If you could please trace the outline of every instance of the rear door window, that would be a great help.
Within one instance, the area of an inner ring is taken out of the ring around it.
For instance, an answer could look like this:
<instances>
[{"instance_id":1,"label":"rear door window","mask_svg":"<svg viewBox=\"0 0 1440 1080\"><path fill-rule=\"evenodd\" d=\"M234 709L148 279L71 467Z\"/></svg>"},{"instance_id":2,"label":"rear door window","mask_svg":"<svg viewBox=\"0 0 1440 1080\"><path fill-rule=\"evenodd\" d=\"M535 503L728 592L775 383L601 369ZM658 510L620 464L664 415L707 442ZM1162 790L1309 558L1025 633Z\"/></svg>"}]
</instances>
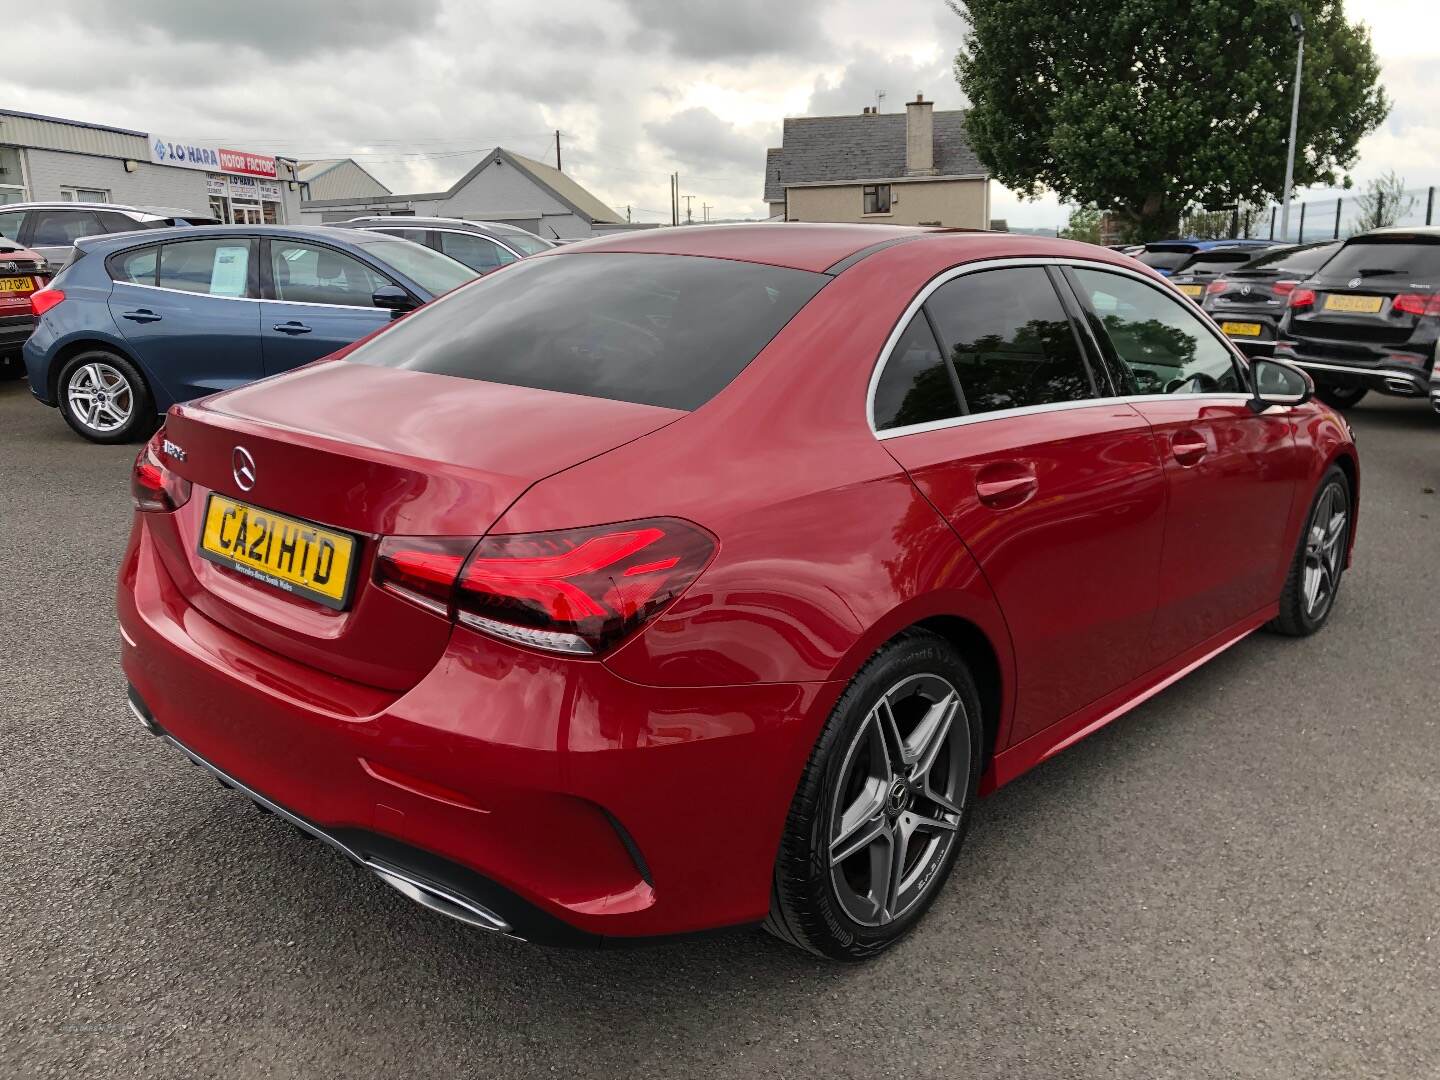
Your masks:
<instances>
[{"instance_id":1,"label":"rear door window","mask_svg":"<svg viewBox=\"0 0 1440 1080\"><path fill-rule=\"evenodd\" d=\"M915 314L889 355L877 386L873 408L874 425L878 431L953 418L962 414L952 375L924 312Z\"/></svg>"},{"instance_id":2,"label":"rear door window","mask_svg":"<svg viewBox=\"0 0 1440 1080\"><path fill-rule=\"evenodd\" d=\"M1392 285L1400 278L1428 282L1440 281L1440 243L1417 242L1413 237L1406 238L1402 235L1395 238L1371 239L1347 242L1324 267L1325 279L1356 278L1373 281L1378 285Z\"/></svg>"},{"instance_id":3,"label":"rear door window","mask_svg":"<svg viewBox=\"0 0 1440 1080\"><path fill-rule=\"evenodd\" d=\"M160 250L159 285L163 288L222 297L238 298L249 296L249 272L254 242L243 237L228 237L164 244Z\"/></svg>"},{"instance_id":4,"label":"rear door window","mask_svg":"<svg viewBox=\"0 0 1440 1080\"><path fill-rule=\"evenodd\" d=\"M925 304L957 376L965 407L971 414L1095 398L1096 390L1073 327L1044 267L1023 267L965 274L939 287Z\"/></svg>"},{"instance_id":5,"label":"rear door window","mask_svg":"<svg viewBox=\"0 0 1440 1080\"><path fill-rule=\"evenodd\" d=\"M743 370L792 317L830 280L824 274L715 258L632 253L575 253L522 260L412 314L348 356L349 361L687 410L699 408Z\"/></svg>"}]
</instances>

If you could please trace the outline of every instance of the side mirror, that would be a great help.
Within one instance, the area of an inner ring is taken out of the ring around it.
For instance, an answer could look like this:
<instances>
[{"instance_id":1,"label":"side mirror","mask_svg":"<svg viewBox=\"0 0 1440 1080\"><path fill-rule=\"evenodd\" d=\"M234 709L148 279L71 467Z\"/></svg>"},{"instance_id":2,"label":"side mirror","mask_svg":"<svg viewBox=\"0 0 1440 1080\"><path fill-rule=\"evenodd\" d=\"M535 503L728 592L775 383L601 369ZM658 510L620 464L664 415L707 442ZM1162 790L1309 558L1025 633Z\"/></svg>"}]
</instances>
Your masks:
<instances>
[{"instance_id":1,"label":"side mirror","mask_svg":"<svg viewBox=\"0 0 1440 1080\"><path fill-rule=\"evenodd\" d=\"M393 318L397 318L421 305L403 289L394 285L382 285L372 293L372 303L374 307L391 311Z\"/></svg>"},{"instance_id":2,"label":"side mirror","mask_svg":"<svg viewBox=\"0 0 1440 1080\"><path fill-rule=\"evenodd\" d=\"M1253 391L1249 406L1253 413L1261 413L1271 405L1288 406L1304 405L1313 398L1315 390L1313 381L1308 373L1295 365L1269 357L1252 359L1251 368Z\"/></svg>"}]
</instances>

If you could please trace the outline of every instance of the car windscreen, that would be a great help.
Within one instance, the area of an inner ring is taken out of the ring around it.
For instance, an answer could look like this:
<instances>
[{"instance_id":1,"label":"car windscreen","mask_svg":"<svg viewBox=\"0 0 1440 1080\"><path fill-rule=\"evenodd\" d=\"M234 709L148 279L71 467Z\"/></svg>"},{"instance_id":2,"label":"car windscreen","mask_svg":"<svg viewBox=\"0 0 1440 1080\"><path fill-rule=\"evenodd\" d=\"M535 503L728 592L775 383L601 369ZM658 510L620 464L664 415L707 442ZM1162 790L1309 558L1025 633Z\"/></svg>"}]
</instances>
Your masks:
<instances>
[{"instance_id":1,"label":"car windscreen","mask_svg":"<svg viewBox=\"0 0 1440 1080\"><path fill-rule=\"evenodd\" d=\"M392 267L427 291L433 298L472 280L479 276L475 270L434 250L409 241L389 238L381 241L365 244L369 253L380 262Z\"/></svg>"},{"instance_id":2,"label":"car windscreen","mask_svg":"<svg viewBox=\"0 0 1440 1080\"><path fill-rule=\"evenodd\" d=\"M1265 270L1295 276L1305 276L1320 268L1335 252L1340 246L1336 243L1325 243L1301 247L1282 247L1267 251L1257 256L1245 265L1245 271Z\"/></svg>"},{"instance_id":3,"label":"car windscreen","mask_svg":"<svg viewBox=\"0 0 1440 1080\"><path fill-rule=\"evenodd\" d=\"M1156 269L1173 270L1181 266L1192 256L1193 252L1187 251L1179 251L1163 250L1161 251L1145 251L1135 257L1144 264Z\"/></svg>"},{"instance_id":4,"label":"car windscreen","mask_svg":"<svg viewBox=\"0 0 1440 1080\"><path fill-rule=\"evenodd\" d=\"M525 255L531 255L553 248L555 245L538 237L522 232L505 232L497 234L497 238L510 247Z\"/></svg>"},{"instance_id":5,"label":"car windscreen","mask_svg":"<svg viewBox=\"0 0 1440 1080\"><path fill-rule=\"evenodd\" d=\"M1241 251L1212 251L1193 255L1180 269L1179 273L1209 274L1220 273L1237 268L1249 262L1253 256L1254 252L1239 250Z\"/></svg>"},{"instance_id":6,"label":"car windscreen","mask_svg":"<svg viewBox=\"0 0 1440 1080\"><path fill-rule=\"evenodd\" d=\"M584 252L520 260L434 306L419 310L348 356L349 361L686 410L696 409L725 387L830 279L818 273L721 259L657 254Z\"/></svg>"},{"instance_id":7,"label":"car windscreen","mask_svg":"<svg viewBox=\"0 0 1440 1080\"><path fill-rule=\"evenodd\" d=\"M1411 237L1377 237L1348 241L1323 268L1326 279L1345 278L1374 278L1376 284L1389 285L1399 278L1430 282L1440 280L1440 242L1428 242Z\"/></svg>"}]
</instances>

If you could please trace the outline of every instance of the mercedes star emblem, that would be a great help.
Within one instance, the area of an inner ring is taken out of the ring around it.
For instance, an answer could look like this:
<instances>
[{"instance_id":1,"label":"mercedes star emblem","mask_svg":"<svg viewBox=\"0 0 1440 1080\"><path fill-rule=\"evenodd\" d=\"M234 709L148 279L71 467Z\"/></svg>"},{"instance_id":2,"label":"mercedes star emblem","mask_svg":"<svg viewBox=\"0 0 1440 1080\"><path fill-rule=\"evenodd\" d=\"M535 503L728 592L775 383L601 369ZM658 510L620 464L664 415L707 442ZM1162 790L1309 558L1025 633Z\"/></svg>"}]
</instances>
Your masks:
<instances>
[{"instance_id":1,"label":"mercedes star emblem","mask_svg":"<svg viewBox=\"0 0 1440 1080\"><path fill-rule=\"evenodd\" d=\"M1349 280L1347 284L1348 287L1353 288L1360 286L1362 282L1362 278L1356 277Z\"/></svg>"},{"instance_id":2,"label":"mercedes star emblem","mask_svg":"<svg viewBox=\"0 0 1440 1080\"><path fill-rule=\"evenodd\" d=\"M243 491L249 492L254 486L256 481L256 466L252 455L244 447L236 446L232 454L232 470L236 485Z\"/></svg>"}]
</instances>

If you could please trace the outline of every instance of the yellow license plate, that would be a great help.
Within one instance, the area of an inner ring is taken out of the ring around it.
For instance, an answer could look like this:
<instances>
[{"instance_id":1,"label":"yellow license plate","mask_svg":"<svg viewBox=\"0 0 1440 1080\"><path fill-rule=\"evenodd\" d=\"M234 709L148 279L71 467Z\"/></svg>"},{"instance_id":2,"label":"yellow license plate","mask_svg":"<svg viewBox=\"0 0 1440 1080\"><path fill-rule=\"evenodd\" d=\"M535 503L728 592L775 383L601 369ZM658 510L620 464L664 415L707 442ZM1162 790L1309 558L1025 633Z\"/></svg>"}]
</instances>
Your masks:
<instances>
[{"instance_id":1,"label":"yellow license plate","mask_svg":"<svg viewBox=\"0 0 1440 1080\"><path fill-rule=\"evenodd\" d=\"M1359 313L1378 313L1381 309L1383 302L1383 297L1336 295L1332 294L1327 296L1324 306L1325 310Z\"/></svg>"},{"instance_id":2,"label":"yellow license plate","mask_svg":"<svg viewBox=\"0 0 1440 1080\"><path fill-rule=\"evenodd\" d=\"M307 598L339 611L347 605L358 543L353 536L211 493L207 504L199 552L204 558L286 592Z\"/></svg>"},{"instance_id":3,"label":"yellow license plate","mask_svg":"<svg viewBox=\"0 0 1440 1080\"><path fill-rule=\"evenodd\" d=\"M28 275L20 277L0 277L0 292L31 292L35 291L34 279Z\"/></svg>"},{"instance_id":4,"label":"yellow license plate","mask_svg":"<svg viewBox=\"0 0 1440 1080\"><path fill-rule=\"evenodd\" d=\"M1185 295L1194 298L1198 298L1203 296L1204 289L1201 285L1195 284L1183 284L1178 286L1179 290Z\"/></svg>"},{"instance_id":5,"label":"yellow license plate","mask_svg":"<svg viewBox=\"0 0 1440 1080\"><path fill-rule=\"evenodd\" d=\"M1244 322L1231 322L1227 321L1221 323L1221 329L1228 336L1259 336L1263 330L1260 324Z\"/></svg>"}]
</instances>

